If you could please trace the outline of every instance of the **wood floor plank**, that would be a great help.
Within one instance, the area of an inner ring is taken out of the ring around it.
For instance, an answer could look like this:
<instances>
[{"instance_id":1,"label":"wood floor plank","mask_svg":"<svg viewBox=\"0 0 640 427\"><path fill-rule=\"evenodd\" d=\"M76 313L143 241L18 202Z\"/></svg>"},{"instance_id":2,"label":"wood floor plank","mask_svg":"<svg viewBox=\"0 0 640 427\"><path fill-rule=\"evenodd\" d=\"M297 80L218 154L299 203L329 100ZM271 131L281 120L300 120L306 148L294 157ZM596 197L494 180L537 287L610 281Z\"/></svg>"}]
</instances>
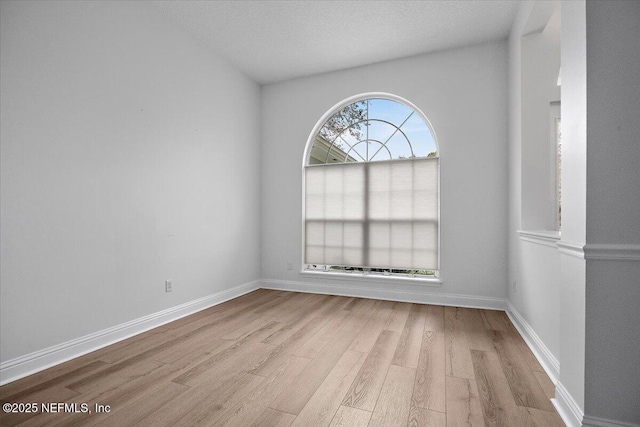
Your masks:
<instances>
[{"instance_id":1,"label":"wood floor plank","mask_svg":"<svg viewBox=\"0 0 640 427\"><path fill-rule=\"evenodd\" d=\"M317 333L318 329L322 327L322 322L315 323L313 320L308 322L298 329L281 344L274 347L274 351L270 352L269 356L253 366L248 372L252 374L268 377L272 375L279 365L290 355L295 355L304 343Z\"/></svg>"},{"instance_id":2,"label":"wood floor plank","mask_svg":"<svg viewBox=\"0 0 640 427\"><path fill-rule=\"evenodd\" d=\"M67 383L67 386L74 390L83 390L85 387L100 381L104 378L109 378L114 374L135 365L146 362L148 358L147 352L142 353L118 363L112 364L108 364L103 369L96 371L89 375L85 376L80 379Z\"/></svg>"},{"instance_id":3,"label":"wood floor plank","mask_svg":"<svg viewBox=\"0 0 640 427\"><path fill-rule=\"evenodd\" d=\"M126 382L112 381L100 382L89 387L87 391L76 396L70 401L78 405L86 403L92 406L97 403L117 410L163 386L171 368L167 365L162 365L157 368L144 374L136 375ZM109 416L110 412L96 413L98 412L86 413L63 412L44 414L29 423L32 427L45 426L75 426L94 425Z\"/></svg>"},{"instance_id":4,"label":"wood floor plank","mask_svg":"<svg viewBox=\"0 0 640 427\"><path fill-rule=\"evenodd\" d=\"M368 427L378 426L383 427L398 425L403 425L407 423L409 416L412 398L414 381L416 373L415 369L395 365L391 365L388 372L377 402Z\"/></svg>"},{"instance_id":5,"label":"wood floor plank","mask_svg":"<svg viewBox=\"0 0 640 427\"><path fill-rule=\"evenodd\" d=\"M194 322L185 325L170 331L177 337L182 337L199 333L206 333L216 338L220 338L225 335L235 330L256 319L261 317L260 313L244 312L239 316L237 311L234 310L229 312L217 313Z\"/></svg>"},{"instance_id":6,"label":"wood floor plank","mask_svg":"<svg viewBox=\"0 0 640 427\"><path fill-rule=\"evenodd\" d=\"M258 291L264 291L264 294L259 294L256 298L244 303L244 304L234 308L240 310L235 313L237 314L239 313L254 312L259 313L263 307L271 304L272 300L281 296L290 294L289 292L261 289Z\"/></svg>"},{"instance_id":7,"label":"wood floor plank","mask_svg":"<svg viewBox=\"0 0 640 427\"><path fill-rule=\"evenodd\" d=\"M243 366L249 363L240 358L244 357L248 360L252 360L252 356L256 354L256 351L267 346L260 342L262 338L280 325L278 322L270 322L258 330L244 338L238 341L194 367L192 369L173 379L174 382L186 385L195 385L196 382L203 382L198 379L201 375L218 365L224 360L229 360L233 357L233 361L240 363L242 361Z\"/></svg>"},{"instance_id":8,"label":"wood floor plank","mask_svg":"<svg viewBox=\"0 0 640 427\"><path fill-rule=\"evenodd\" d=\"M256 331L262 328L265 324L265 319L261 316L249 322L222 336L221 335L221 339L226 340L231 340L235 341L240 340L250 335ZM285 325L280 323L283 327ZM275 333L275 330L272 332Z\"/></svg>"},{"instance_id":9,"label":"wood floor plank","mask_svg":"<svg viewBox=\"0 0 640 427\"><path fill-rule=\"evenodd\" d=\"M344 306L344 310L351 311L355 307L362 303L362 299L360 298L352 298L350 302L349 302Z\"/></svg>"},{"instance_id":10,"label":"wood floor plank","mask_svg":"<svg viewBox=\"0 0 640 427\"><path fill-rule=\"evenodd\" d=\"M353 351L368 353L376 342L378 337L384 328L393 312L394 303L389 301L378 301L374 312L365 326L359 334L357 335L349 349Z\"/></svg>"},{"instance_id":11,"label":"wood floor plank","mask_svg":"<svg viewBox=\"0 0 640 427\"><path fill-rule=\"evenodd\" d=\"M347 350L310 399L296 418L291 427L302 427L311 426L324 427L328 426L336 412L340 406L343 398L349 389L366 358L366 354Z\"/></svg>"},{"instance_id":12,"label":"wood floor plank","mask_svg":"<svg viewBox=\"0 0 640 427\"><path fill-rule=\"evenodd\" d=\"M331 303L334 307L339 301L331 298L330 296L322 295L321 298L316 298L304 306L297 308L287 315L275 316L279 319L289 316L287 320L279 320L285 325L263 340L263 342L274 345L278 345L283 343L300 328L314 319L318 319L321 312L328 309Z\"/></svg>"},{"instance_id":13,"label":"wood floor plank","mask_svg":"<svg viewBox=\"0 0 640 427\"><path fill-rule=\"evenodd\" d=\"M409 303L397 302L394 307L393 312L388 321L384 329L399 332L403 330L411 308L413 304Z\"/></svg>"},{"instance_id":14,"label":"wood floor plank","mask_svg":"<svg viewBox=\"0 0 640 427\"><path fill-rule=\"evenodd\" d=\"M206 383L192 388L187 392L182 394L144 419L140 425L150 426L167 427L182 425L215 425L216 420L227 410L237 404L245 401L248 395L260 386L264 378L240 372L233 380L229 382L227 387L211 386Z\"/></svg>"},{"instance_id":15,"label":"wood floor plank","mask_svg":"<svg viewBox=\"0 0 640 427\"><path fill-rule=\"evenodd\" d=\"M542 388L547 398L551 399L555 398L555 386L551 380L545 372L532 371L538 382Z\"/></svg>"},{"instance_id":16,"label":"wood floor plank","mask_svg":"<svg viewBox=\"0 0 640 427\"><path fill-rule=\"evenodd\" d=\"M546 373L544 369L539 362L523 338L517 332L515 333L512 332L511 335L513 341L517 343L520 350L519 352L522 358L524 359L531 370L543 373Z\"/></svg>"},{"instance_id":17,"label":"wood floor plank","mask_svg":"<svg viewBox=\"0 0 640 427\"><path fill-rule=\"evenodd\" d=\"M83 380L67 384L67 388L80 393L95 393L104 390L108 390L134 380L139 377L149 374L166 365L163 363L148 359L143 359L134 364L129 365L123 369L107 373L102 377L100 381L93 381L87 382Z\"/></svg>"},{"instance_id":18,"label":"wood floor plank","mask_svg":"<svg viewBox=\"0 0 640 427\"><path fill-rule=\"evenodd\" d=\"M297 356L309 358L314 358L335 336L343 327L348 319L354 314L350 311L346 310L341 310L336 314L318 331L291 353Z\"/></svg>"},{"instance_id":19,"label":"wood floor plank","mask_svg":"<svg viewBox=\"0 0 640 427\"><path fill-rule=\"evenodd\" d=\"M284 348L286 354L293 354L298 353L300 348L324 327L327 322L327 317L321 315L311 319L300 327L296 328L295 332L279 344Z\"/></svg>"},{"instance_id":20,"label":"wood floor plank","mask_svg":"<svg viewBox=\"0 0 640 427\"><path fill-rule=\"evenodd\" d=\"M412 368L417 368L423 336L424 326L426 318L427 305L413 304L411 309L404 328L403 328L397 348L391 364Z\"/></svg>"},{"instance_id":21,"label":"wood floor plank","mask_svg":"<svg viewBox=\"0 0 640 427\"><path fill-rule=\"evenodd\" d=\"M257 420L260 415L268 408L275 398L279 395L286 389L290 387L292 382L304 369L311 360L294 356L289 356L278 368L272 376L268 378L264 378L260 384L242 401L237 403L223 412L222 416L216 419L215 426L233 426L244 427L250 425Z\"/></svg>"},{"instance_id":22,"label":"wood floor plank","mask_svg":"<svg viewBox=\"0 0 640 427\"><path fill-rule=\"evenodd\" d=\"M295 415L284 412L278 411L271 408L267 408L257 419L250 427L288 427L292 424L296 417Z\"/></svg>"},{"instance_id":23,"label":"wood floor plank","mask_svg":"<svg viewBox=\"0 0 640 427\"><path fill-rule=\"evenodd\" d=\"M425 330L423 334L423 340L415 380L412 403L415 407L443 412L446 410L445 403L445 346L444 333L440 332L434 332Z\"/></svg>"},{"instance_id":24,"label":"wood floor plank","mask_svg":"<svg viewBox=\"0 0 640 427\"><path fill-rule=\"evenodd\" d=\"M294 297L295 294L291 293L283 293L276 296L270 300L266 303L252 310L254 313L258 313L263 314L267 313L271 310L280 306L286 301L287 301Z\"/></svg>"},{"instance_id":25,"label":"wood floor plank","mask_svg":"<svg viewBox=\"0 0 640 427\"><path fill-rule=\"evenodd\" d=\"M286 353L294 355L298 355L301 357L309 357L306 355L297 354L300 348L304 346L307 342L319 332L332 320L338 315L344 311L343 308L347 299L341 297L333 296L325 303L325 306L315 314L311 313L300 321L302 326L297 328L296 331L283 341L269 343L274 344L281 344L286 347Z\"/></svg>"},{"instance_id":26,"label":"wood floor plank","mask_svg":"<svg viewBox=\"0 0 640 427\"><path fill-rule=\"evenodd\" d=\"M290 293L283 291L278 291L261 289L247 295L247 297L252 296L256 293L255 297L247 298L238 304L232 307L236 315L240 313L252 312L256 312L266 305L270 304L273 300ZM261 292L258 295L257 292ZM233 298L232 302L235 302Z\"/></svg>"},{"instance_id":27,"label":"wood floor plank","mask_svg":"<svg viewBox=\"0 0 640 427\"><path fill-rule=\"evenodd\" d=\"M166 343L167 335L155 333L153 334L142 334L143 338L133 342L129 345L116 351L105 354L98 359L107 363L114 364L123 361L152 348L156 348L160 345Z\"/></svg>"},{"instance_id":28,"label":"wood floor plank","mask_svg":"<svg viewBox=\"0 0 640 427\"><path fill-rule=\"evenodd\" d=\"M179 345L167 345L150 356L150 359L169 364L180 364L184 365L201 354L207 353L213 355L234 345L233 341L221 339L213 339L206 336L206 334L200 334L180 343Z\"/></svg>"},{"instance_id":29,"label":"wood floor plank","mask_svg":"<svg viewBox=\"0 0 640 427\"><path fill-rule=\"evenodd\" d=\"M276 295L268 292L261 292L265 290L259 290L238 298L202 311L193 315L184 317L157 329L164 329L168 331L174 331L179 335L181 335L199 328L204 325L211 324L217 321L223 321L235 318L240 314L245 314L260 307L265 304L269 303Z\"/></svg>"},{"instance_id":30,"label":"wood floor plank","mask_svg":"<svg viewBox=\"0 0 640 427\"><path fill-rule=\"evenodd\" d=\"M305 342L325 325L335 313L341 309L342 302L339 298L325 296L326 298L318 300L308 307L308 310L302 310L290 322L286 322L283 327L275 331L264 339L263 342L273 345L285 345L289 346L289 354L292 350L291 345L294 340L298 346L300 346ZM291 339L295 336L295 340Z\"/></svg>"},{"instance_id":31,"label":"wood floor plank","mask_svg":"<svg viewBox=\"0 0 640 427\"><path fill-rule=\"evenodd\" d=\"M343 327L343 330L351 332L359 333L364 327L372 315L376 301L368 299L357 299L350 309L353 314L348 320Z\"/></svg>"},{"instance_id":32,"label":"wood floor plank","mask_svg":"<svg viewBox=\"0 0 640 427\"><path fill-rule=\"evenodd\" d=\"M541 410L533 408L519 408L520 412L525 412L529 419L528 424L537 427L564 427L565 424L560 417L557 412L553 411L553 412Z\"/></svg>"},{"instance_id":33,"label":"wood floor plank","mask_svg":"<svg viewBox=\"0 0 640 427\"><path fill-rule=\"evenodd\" d=\"M177 358L169 364L170 368L169 381L186 373L225 350L235 343L234 341L221 340L217 341L213 341L211 345L196 351L184 353L183 357Z\"/></svg>"},{"instance_id":34,"label":"wood floor plank","mask_svg":"<svg viewBox=\"0 0 640 427\"><path fill-rule=\"evenodd\" d=\"M23 391L33 387L42 389L43 384L53 379L69 373L89 364L98 362L98 364L106 365L106 363L97 361L96 357L89 357L97 352L93 352L53 367L22 378L16 381L0 386L0 401L10 396L16 396Z\"/></svg>"},{"instance_id":35,"label":"wood floor plank","mask_svg":"<svg viewBox=\"0 0 640 427\"><path fill-rule=\"evenodd\" d=\"M371 412L346 406L340 406L329 426L332 427L366 427L368 424L371 417Z\"/></svg>"},{"instance_id":36,"label":"wood floor plank","mask_svg":"<svg viewBox=\"0 0 640 427\"><path fill-rule=\"evenodd\" d=\"M182 384L192 386L197 386L205 384L211 384L211 388L216 385L222 387L229 382L232 382L234 377L238 376L244 372L249 373L253 372L256 367L261 366L265 360L271 360L274 353L278 352L278 347L273 346L259 342L251 342L237 351L228 353L221 358L217 355L212 358L206 359L192 369L186 370L182 370L180 374L175 376L172 381Z\"/></svg>"},{"instance_id":37,"label":"wood floor plank","mask_svg":"<svg viewBox=\"0 0 640 427\"><path fill-rule=\"evenodd\" d=\"M316 310L325 301L329 299L329 295L311 294L297 293L295 297L290 300L270 313L270 317L274 320L287 324L293 324L297 323L299 319L307 314L312 310Z\"/></svg>"},{"instance_id":38,"label":"wood floor plank","mask_svg":"<svg viewBox=\"0 0 640 427\"><path fill-rule=\"evenodd\" d=\"M288 350L289 354L295 355L308 358L314 358L344 325L347 318L351 316L351 312L344 309L345 305L353 299L342 297L334 296L329 305L314 318L309 321L311 325L307 325L306 330L302 339L298 339L295 345L289 345Z\"/></svg>"},{"instance_id":39,"label":"wood floor plank","mask_svg":"<svg viewBox=\"0 0 640 427\"><path fill-rule=\"evenodd\" d=\"M84 384L96 381L103 377L112 373L126 368L131 365L138 363L139 361L152 358L156 353L162 349L172 346L179 346L191 339L196 335L201 334L208 334L211 339L219 338L221 330L226 326L230 329L236 329L244 318L241 316L232 316L232 318L224 318L212 325L204 325L183 335L175 336L169 334L170 338L164 343L161 343L157 346L149 349L129 358L117 363L108 365L102 369L71 384L76 388L80 387ZM274 328L281 326L276 322L271 322L264 326ZM256 315L247 312L246 317Z\"/></svg>"},{"instance_id":40,"label":"wood floor plank","mask_svg":"<svg viewBox=\"0 0 640 427\"><path fill-rule=\"evenodd\" d=\"M63 386L69 383L94 374L99 371L109 366L107 363L100 361L94 361L70 370L60 375L51 377L47 380L38 383L39 375L28 377L18 382L3 386L0 390L3 390L2 397L2 402L18 402L25 401L24 399L36 393L58 386ZM23 381L29 387L20 387ZM46 376L45 372L42 376ZM6 387L6 392L3 391Z\"/></svg>"},{"instance_id":41,"label":"wood floor plank","mask_svg":"<svg viewBox=\"0 0 640 427\"><path fill-rule=\"evenodd\" d=\"M552 404L544 392L538 381L524 360L520 355L518 345L513 341L510 333L494 330L492 333L492 338L504 372L516 404L523 406L549 411L553 411L554 409Z\"/></svg>"},{"instance_id":42,"label":"wood floor plank","mask_svg":"<svg viewBox=\"0 0 640 427\"><path fill-rule=\"evenodd\" d=\"M446 423L448 427L485 427L481 404L479 399L476 381L448 376L446 378Z\"/></svg>"},{"instance_id":43,"label":"wood floor plank","mask_svg":"<svg viewBox=\"0 0 640 427\"><path fill-rule=\"evenodd\" d=\"M487 329L503 331L508 332L513 330L513 326L507 316L503 311L493 310L480 310L481 318L482 316L483 323Z\"/></svg>"},{"instance_id":44,"label":"wood floor plank","mask_svg":"<svg viewBox=\"0 0 640 427\"><path fill-rule=\"evenodd\" d=\"M73 391L61 386L54 386L44 389L40 389L19 399L13 400L3 400L2 403L8 402L13 403L37 403L37 411L33 412L28 412L6 413L4 410L0 411L0 425L4 427L13 426L26 422L33 423L36 418L41 416L42 406L41 408L40 403L59 402L69 401L78 397L79 393Z\"/></svg>"},{"instance_id":45,"label":"wood floor plank","mask_svg":"<svg viewBox=\"0 0 640 427\"><path fill-rule=\"evenodd\" d=\"M476 377L479 395L483 410L485 425L490 426L507 426L507 415L504 408L513 407L515 406L506 378L503 374L497 354L488 352L484 352L473 350L471 353L473 361Z\"/></svg>"},{"instance_id":46,"label":"wood floor plank","mask_svg":"<svg viewBox=\"0 0 640 427\"><path fill-rule=\"evenodd\" d=\"M507 332L520 336L518 329L517 329L509 316L508 312L504 311L499 311L499 315L502 317L503 321L506 326Z\"/></svg>"},{"instance_id":47,"label":"wood floor plank","mask_svg":"<svg viewBox=\"0 0 640 427\"><path fill-rule=\"evenodd\" d=\"M470 308L462 309L462 317L467 337L469 348L472 349L484 351L495 351L489 331L484 325L482 317L479 310Z\"/></svg>"},{"instance_id":48,"label":"wood floor plank","mask_svg":"<svg viewBox=\"0 0 640 427\"><path fill-rule=\"evenodd\" d=\"M190 388L186 386L171 382L167 383L144 396L140 399L132 402L122 408L114 408L113 413L96 425L101 427L116 427L138 425L145 419L168 404L183 393L187 392Z\"/></svg>"},{"instance_id":49,"label":"wood floor plank","mask_svg":"<svg viewBox=\"0 0 640 427\"><path fill-rule=\"evenodd\" d=\"M314 358L300 375L293 380L291 387L286 390L272 403L271 407L286 412L294 414L299 414L321 384L342 357L356 337L356 333L341 332Z\"/></svg>"},{"instance_id":50,"label":"wood floor plank","mask_svg":"<svg viewBox=\"0 0 640 427\"><path fill-rule=\"evenodd\" d=\"M446 427L447 425L446 415L444 413L412 406L410 410L409 418L407 426L412 427Z\"/></svg>"},{"instance_id":51,"label":"wood floor plank","mask_svg":"<svg viewBox=\"0 0 640 427\"><path fill-rule=\"evenodd\" d=\"M425 330L436 332L444 332L445 318L445 309L443 306L433 305L426 305L426 311Z\"/></svg>"},{"instance_id":52,"label":"wood floor plank","mask_svg":"<svg viewBox=\"0 0 640 427\"><path fill-rule=\"evenodd\" d=\"M527 426L531 424L530 418L526 412L520 411L521 407L516 404L512 394L506 377L501 366L499 356L494 352L484 352L473 350L471 351L476 377L476 381L478 389L478 394L483 410L484 422L486 426Z\"/></svg>"},{"instance_id":53,"label":"wood floor plank","mask_svg":"<svg viewBox=\"0 0 640 427\"><path fill-rule=\"evenodd\" d=\"M397 332L383 330L360 370L347 394L343 400L342 405L366 410L371 412L374 408L389 367L399 340L400 334Z\"/></svg>"},{"instance_id":54,"label":"wood floor plank","mask_svg":"<svg viewBox=\"0 0 640 427\"><path fill-rule=\"evenodd\" d=\"M446 374L450 376L455 376L461 378L474 379L474 374L470 351L465 328L462 318L463 309L455 307L445 307L445 331L446 353Z\"/></svg>"}]
</instances>

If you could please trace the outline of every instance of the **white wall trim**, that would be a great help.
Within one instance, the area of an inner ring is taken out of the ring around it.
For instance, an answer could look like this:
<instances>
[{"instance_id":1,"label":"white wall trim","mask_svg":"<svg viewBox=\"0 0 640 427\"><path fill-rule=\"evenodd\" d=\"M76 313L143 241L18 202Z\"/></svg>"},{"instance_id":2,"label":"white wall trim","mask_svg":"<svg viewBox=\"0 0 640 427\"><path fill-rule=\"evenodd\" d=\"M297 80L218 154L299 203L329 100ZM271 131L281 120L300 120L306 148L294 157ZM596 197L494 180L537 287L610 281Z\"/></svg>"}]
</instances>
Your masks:
<instances>
[{"instance_id":1,"label":"white wall trim","mask_svg":"<svg viewBox=\"0 0 640 427\"><path fill-rule=\"evenodd\" d=\"M507 301L508 309L507 314L516 328L536 357L554 384L558 381L560 369L560 365L558 360L551 352L534 330L514 307L510 301Z\"/></svg>"},{"instance_id":2,"label":"white wall trim","mask_svg":"<svg viewBox=\"0 0 640 427\"><path fill-rule=\"evenodd\" d=\"M3 385L107 346L200 311L253 291L259 288L260 281L256 280L201 298L173 307L109 328L44 349L0 363L0 385Z\"/></svg>"},{"instance_id":3,"label":"white wall trim","mask_svg":"<svg viewBox=\"0 0 640 427\"><path fill-rule=\"evenodd\" d=\"M577 403L559 380L556 383L556 391L555 398L551 400L562 419L568 427L581 427L584 414Z\"/></svg>"},{"instance_id":4,"label":"white wall trim","mask_svg":"<svg viewBox=\"0 0 640 427\"><path fill-rule=\"evenodd\" d=\"M498 298L466 295L448 294L436 292L429 292L428 288L420 287L411 290L403 289L394 289L377 287L365 284L339 283L317 283L283 280L263 279L261 288L269 289L344 296L377 299L395 301L465 307L501 310L506 310L506 302L505 298Z\"/></svg>"},{"instance_id":5,"label":"white wall trim","mask_svg":"<svg viewBox=\"0 0 640 427\"><path fill-rule=\"evenodd\" d=\"M583 419L582 426L585 427L640 427L640 424L630 423L614 420L590 416L586 415Z\"/></svg>"},{"instance_id":6,"label":"white wall trim","mask_svg":"<svg viewBox=\"0 0 640 427\"><path fill-rule=\"evenodd\" d=\"M556 243L560 240L560 235L558 231L551 231L541 230L537 231L523 230L517 230L521 240L524 241L550 247L556 249L557 247Z\"/></svg>"},{"instance_id":7,"label":"white wall trim","mask_svg":"<svg viewBox=\"0 0 640 427\"><path fill-rule=\"evenodd\" d=\"M640 261L640 245L616 244L586 244L584 250L586 259L589 260L625 261Z\"/></svg>"},{"instance_id":8,"label":"white wall trim","mask_svg":"<svg viewBox=\"0 0 640 427\"><path fill-rule=\"evenodd\" d=\"M556 244L560 253L564 254L583 259L585 258L584 245L579 244L562 240L559 240Z\"/></svg>"}]
</instances>

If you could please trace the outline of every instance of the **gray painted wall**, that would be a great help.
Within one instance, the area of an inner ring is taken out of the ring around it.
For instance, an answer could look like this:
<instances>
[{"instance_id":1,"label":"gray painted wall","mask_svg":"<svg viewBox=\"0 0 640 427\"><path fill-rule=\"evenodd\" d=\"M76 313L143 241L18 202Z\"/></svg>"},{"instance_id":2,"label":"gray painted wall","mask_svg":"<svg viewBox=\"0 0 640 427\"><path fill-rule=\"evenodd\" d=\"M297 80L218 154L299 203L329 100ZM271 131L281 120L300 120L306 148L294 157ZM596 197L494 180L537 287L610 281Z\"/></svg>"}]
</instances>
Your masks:
<instances>
[{"instance_id":1,"label":"gray painted wall","mask_svg":"<svg viewBox=\"0 0 640 427\"><path fill-rule=\"evenodd\" d=\"M1 2L1 232L2 238L1 295L1 361L5 361L260 278L259 87L169 23L149 5L129 2ZM173 279L174 292L164 293L164 279Z\"/></svg>"},{"instance_id":2,"label":"gray painted wall","mask_svg":"<svg viewBox=\"0 0 640 427\"><path fill-rule=\"evenodd\" d=\"M640 2L618 1L588 1L586 5L587 49L587 221L586 225L587 257L591 246L604 244L640 248L640 6ZM640 261L608 261L587 259L586 282L586 325L585 414L590 417L610 419L640 425L640 314Z\"/></svg>"},{"instance_id":3,"label":"gray painted wall","mask_svg":"<svg viewBox=\"0 0 640 427\"><path fill-rule=\"evenodd\" d=\"M354 95L369 92L386 92L405 98L422 110L432 123L440 144L441 166L441 268L444 285L439 288L425 288L424 292L456 294L504 298L506 294L507 149L507 42L496 42L321 75L265 86L263 90L262 111L263 160L262 169L262 278L308 282L315 280L301 275L302 167L304 150L311 131L322 116L337 103ZM381 285L391 290L404 289L401 283ZM287 270L287 261L294 264L294 270Z\"/></svg>"},{"instance_id":4,"label":"gray painted wall","mask_svg":"<svg viewBox=\"0 0 640 427\"><path fill-rule=\"evenodd\" d=\"M522 228L528 230L556 230L555 192L551 184L551 177L555 176L555 164L552 160L549 117L551 101L560 101L561 88L557 84L561 55L561 25L560 8L559 4L542 32L524 35L520 39L522 46L521 69L521 81L522 101L519 107L522 112L521 136L522 140L521 166L522 178Z\"/></svg>"}]
</instances>

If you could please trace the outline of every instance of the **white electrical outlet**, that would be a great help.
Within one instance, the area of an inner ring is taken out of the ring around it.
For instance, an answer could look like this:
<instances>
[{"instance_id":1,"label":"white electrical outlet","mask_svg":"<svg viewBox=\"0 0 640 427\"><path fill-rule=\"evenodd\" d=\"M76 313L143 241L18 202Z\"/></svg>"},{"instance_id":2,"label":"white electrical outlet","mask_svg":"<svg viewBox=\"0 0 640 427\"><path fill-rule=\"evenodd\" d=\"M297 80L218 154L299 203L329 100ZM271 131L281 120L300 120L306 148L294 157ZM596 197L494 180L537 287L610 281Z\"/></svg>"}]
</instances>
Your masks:
<instances>
[{"instance_id":1,"label":"white electrical outlet","mask_svg":"<svg viewBox=\"0 0 640 427\"><path fill-rule=\"evenodd\" d=\"M287 262L287 270L292 270L293 268L292 264L291 262Z\"/></svg>"},{"instance_id":2,"label":"white electrical outlet","mask_svg":"<svg viewBox=\"0 0 640 427\"><path fill-rule=\"evenodd\" d=\"M172 280L165 280L165 292L172 292Z\"/></svg>"}]
</instances>

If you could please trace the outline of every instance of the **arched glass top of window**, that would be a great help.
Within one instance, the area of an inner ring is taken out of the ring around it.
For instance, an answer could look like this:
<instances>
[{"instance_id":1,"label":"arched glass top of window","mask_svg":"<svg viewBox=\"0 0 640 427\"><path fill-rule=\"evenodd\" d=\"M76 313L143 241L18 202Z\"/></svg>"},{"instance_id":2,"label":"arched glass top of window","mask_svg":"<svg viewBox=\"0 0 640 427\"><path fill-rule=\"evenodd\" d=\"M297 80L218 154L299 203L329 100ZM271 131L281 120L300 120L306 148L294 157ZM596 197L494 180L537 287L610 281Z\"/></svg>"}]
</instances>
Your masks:
<instances>
[{"instance_id":1,"label":"arched glass top of window","mask_svg":"<svg viewBox=\"0 0 640 427\"><path fill-rule=\"evenodd\" d=\"M307 165L358 162L369 162L413 158L438 157L438 149L434 132L422 115L411 107L393 99L381 98L370 98L351 103L337 111L326 120L316 135L308 159Z\"/></svg>"}]
</instances>

